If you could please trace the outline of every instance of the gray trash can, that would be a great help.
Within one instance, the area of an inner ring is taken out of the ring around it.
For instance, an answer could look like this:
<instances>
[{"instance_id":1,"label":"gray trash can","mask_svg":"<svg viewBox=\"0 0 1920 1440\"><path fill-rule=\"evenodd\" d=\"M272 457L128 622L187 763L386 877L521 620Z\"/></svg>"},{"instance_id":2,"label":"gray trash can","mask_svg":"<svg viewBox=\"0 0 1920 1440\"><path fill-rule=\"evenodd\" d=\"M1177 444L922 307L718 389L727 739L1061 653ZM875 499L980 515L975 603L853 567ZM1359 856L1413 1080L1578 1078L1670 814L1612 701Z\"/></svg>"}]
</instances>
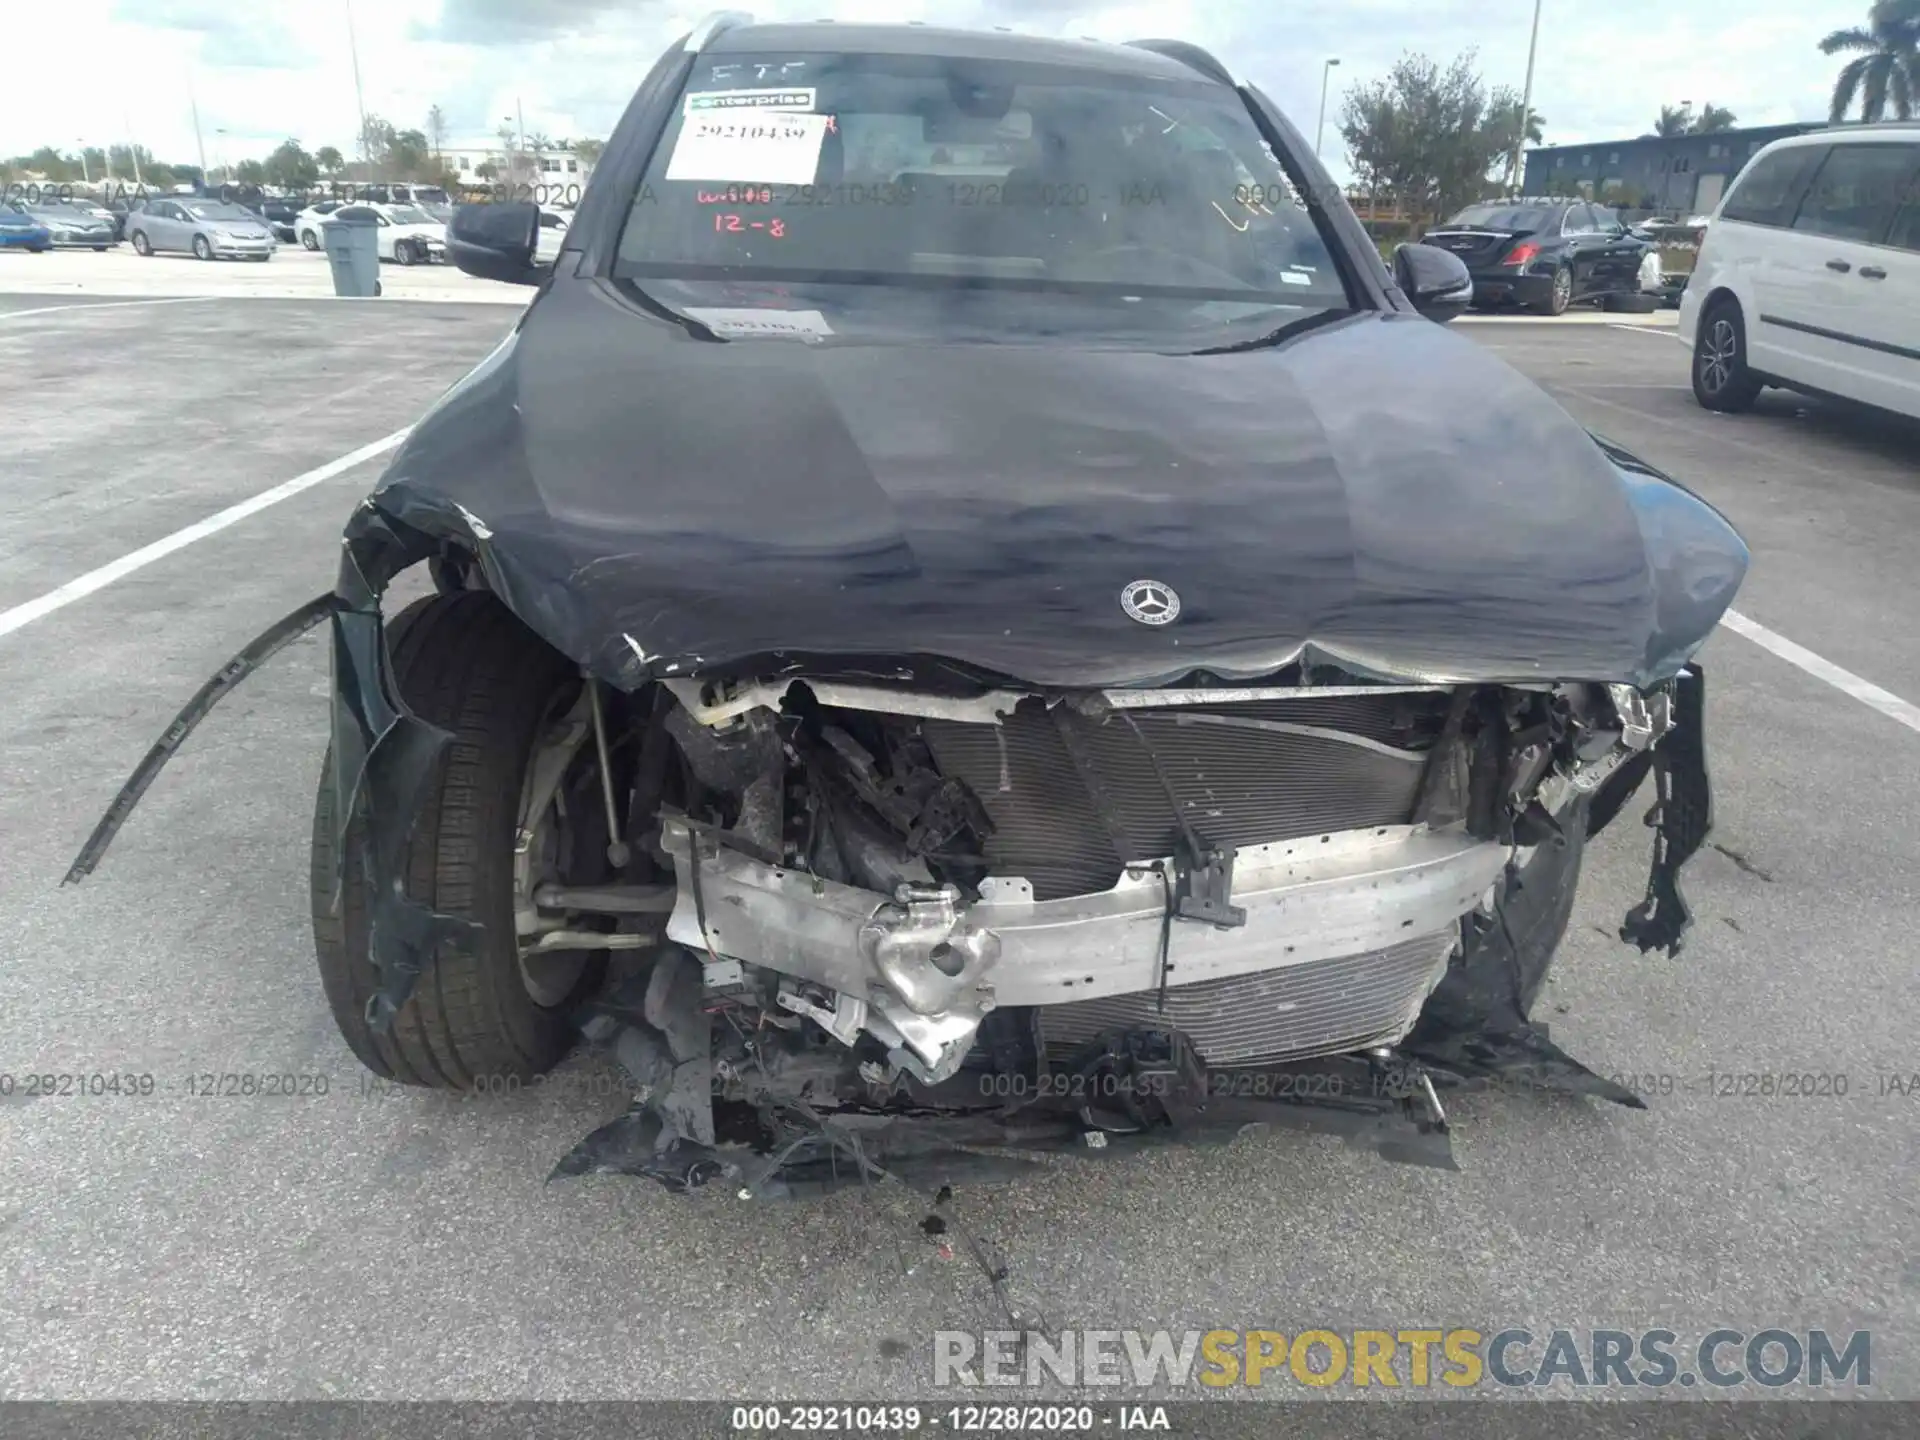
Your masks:
<instances>
[{"instance_id":1,"label":"gray trash can","mask_svg":"<svg viewBox=\"0 0 1920 1440\"><path fill-rule=\"evenodd\" d=\"M336 296L373 297L381 293L376 223L370 220L342 220L329 218L321 225L324 248L330 265Z\"/></svg>"}]
</instances>

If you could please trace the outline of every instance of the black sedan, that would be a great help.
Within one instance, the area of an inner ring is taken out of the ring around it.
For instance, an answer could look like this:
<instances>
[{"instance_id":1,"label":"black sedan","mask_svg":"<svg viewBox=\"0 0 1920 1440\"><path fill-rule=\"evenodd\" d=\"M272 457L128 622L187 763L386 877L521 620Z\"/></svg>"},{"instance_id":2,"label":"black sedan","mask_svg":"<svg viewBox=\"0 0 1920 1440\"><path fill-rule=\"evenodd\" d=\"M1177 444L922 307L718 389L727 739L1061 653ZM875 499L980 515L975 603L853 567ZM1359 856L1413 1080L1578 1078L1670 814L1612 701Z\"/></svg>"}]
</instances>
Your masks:
<instances>
[{"instance_id":1,"label":"black sedan","mask_svg":"<svg viewBox=\"0 0 1920 1440\"><path fill-rule=\"evenodd\" d=\"M301 205L283 198L268 197L248 204L247 208L251 209L263 219L273 231L277 239L286 244L297 243L295 221L300 211Z\"/></svg>"},{"instance_id":2,"label":"black sedan","mask_svg":"<svg viewBox=\"0 0 1920 1440\"><path fill-rule=\"evenodd\" d=\"M1423 237L1424 243L1452 252L1466 264L1474 281L1477 306L1516 304L1541 314L1561 315L1573 304L1596 300L1615 303L1640 294L1640 266L1652 246L1631 234L1614 210L1577 198L1551 198L1489 202L1468 207Z\"/></svg>"}]
</instances>

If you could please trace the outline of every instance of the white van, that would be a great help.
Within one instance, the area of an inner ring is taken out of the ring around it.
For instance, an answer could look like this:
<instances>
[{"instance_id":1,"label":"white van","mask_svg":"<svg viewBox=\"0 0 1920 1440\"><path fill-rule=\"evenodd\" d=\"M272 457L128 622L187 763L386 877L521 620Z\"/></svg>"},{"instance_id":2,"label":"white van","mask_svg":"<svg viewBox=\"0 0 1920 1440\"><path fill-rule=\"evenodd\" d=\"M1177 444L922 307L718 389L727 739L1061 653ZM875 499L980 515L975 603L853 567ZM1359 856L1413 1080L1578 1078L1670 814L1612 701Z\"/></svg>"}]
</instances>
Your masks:
<instances>
[{"instance_id":1,"label":"white van","mask_svg":"<svg viewBox=\"0 0 1920 1440\"><path fill-rule=\"evenodd\" d=\"M1767 384L1833 395L1920 419L1920 121L1842 127L1778 140L1759 152L1744 169L1712 218L1680 309L1679 334L1693 349L1693 390L1701 406L1720 411L1745 411Z\"/></svg>"}]
</instances>

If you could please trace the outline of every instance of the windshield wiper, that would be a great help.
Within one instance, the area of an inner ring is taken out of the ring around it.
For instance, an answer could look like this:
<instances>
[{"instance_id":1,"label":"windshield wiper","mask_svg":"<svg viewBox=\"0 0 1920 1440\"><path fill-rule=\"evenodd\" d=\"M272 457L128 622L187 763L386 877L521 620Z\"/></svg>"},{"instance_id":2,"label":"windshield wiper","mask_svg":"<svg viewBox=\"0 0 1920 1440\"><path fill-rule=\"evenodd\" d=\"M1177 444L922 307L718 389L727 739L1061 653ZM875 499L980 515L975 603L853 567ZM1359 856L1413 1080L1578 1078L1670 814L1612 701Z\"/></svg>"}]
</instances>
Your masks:
<instances>
[{"instance_id":1,"label":"windshield wiper","mask_svg":"<svg viewBox=\"0 0 1920 1440\"><path fill-rule=\"evenodd\" d=\"M1350 317L1357 312L1350 309L1331 309L1297 319L1259 337L1189 352L1193 356L1225 355L1275 347L1324 324Z\"/></svg>"},{"instance_id":2,"label":"windshield wiper","mask_svg":"<svg viewBox=\"0 0 1920 1440\"><path fill-rule=\"evenodd\" d=\"M650 315L680 326L696 339L718 343L728 343L725 338L719 335L704 323L670 308L629 279L617 276L615 283Z\"/></svg>"}]
</instances>

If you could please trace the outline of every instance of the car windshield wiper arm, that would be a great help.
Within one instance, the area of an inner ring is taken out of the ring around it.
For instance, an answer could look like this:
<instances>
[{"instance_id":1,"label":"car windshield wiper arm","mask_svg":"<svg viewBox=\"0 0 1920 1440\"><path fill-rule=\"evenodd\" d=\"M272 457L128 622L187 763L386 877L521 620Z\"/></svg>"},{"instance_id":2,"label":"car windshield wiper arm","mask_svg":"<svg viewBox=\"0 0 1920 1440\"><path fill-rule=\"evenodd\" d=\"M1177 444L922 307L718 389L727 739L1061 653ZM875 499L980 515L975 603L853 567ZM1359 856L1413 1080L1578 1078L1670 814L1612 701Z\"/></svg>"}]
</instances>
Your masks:
<instances>
[{"instance_id":1,"label":"car windshield wiper arm","mask_svg":"<svg viewBox=\"0 0 1920 1440\"><path fill-rule=\"evenodd\" d=\"M698 320L670 308L629 279L622 277L617 282L648 314L679 326L697 339L718 343L728 343L726 339Z\"/></svg>"},{"instance_id":2,"label":"car windshield wiper arm","mask_svg":"<svg viewBox=\"0 0 1920 1440\"><path fill-rule=\"evenodd\" d=\"M1351 316L1355 311L1343 308L1322 311L1287 323L1263 335L1246 340L1189 352L1192 356L1203 356L1233 354L1274 347L1323 324Z\"/></svg>"}]
</instances>

